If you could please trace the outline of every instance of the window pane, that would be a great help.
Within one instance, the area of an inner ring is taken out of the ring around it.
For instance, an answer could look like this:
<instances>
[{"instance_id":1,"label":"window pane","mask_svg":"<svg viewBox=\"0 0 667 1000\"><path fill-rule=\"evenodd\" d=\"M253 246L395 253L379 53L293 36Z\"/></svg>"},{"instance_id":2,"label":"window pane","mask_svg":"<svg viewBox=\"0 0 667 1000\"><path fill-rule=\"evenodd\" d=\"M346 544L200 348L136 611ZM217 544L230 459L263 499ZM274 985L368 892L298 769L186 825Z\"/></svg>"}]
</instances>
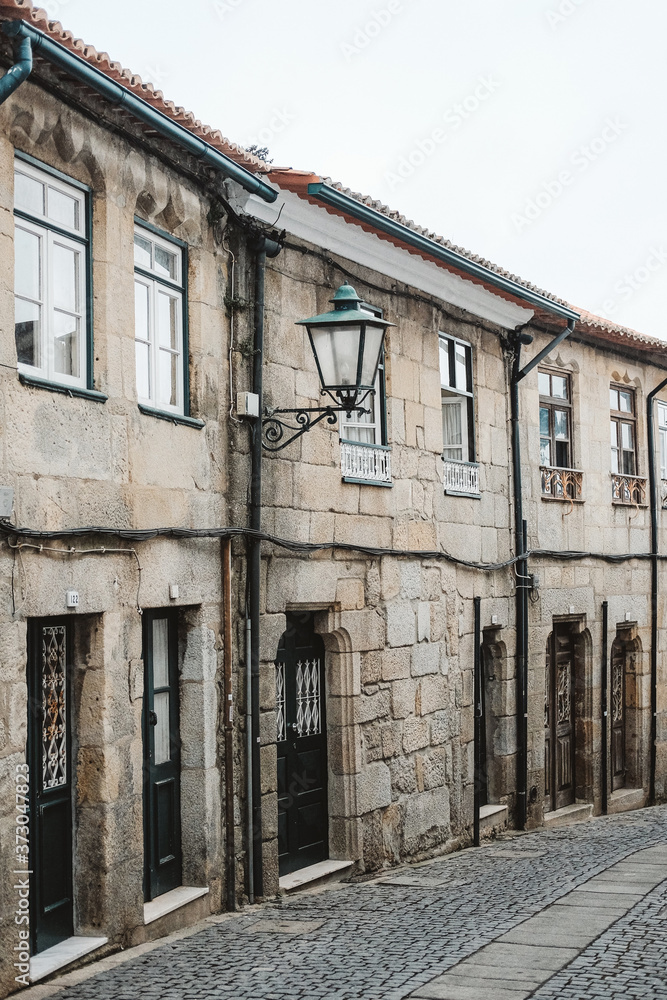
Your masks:
<instances>
[{"instance_id":1,"label":"window pane","mask_svg":"<svg viewBox=\"0 0 667 1000\"><path fill-rule=\"evenodd\" d=\"M635 475L634 452L623 451L622 456L623 474L628 475Z\"/></svg>"},{"instance_id":2,"label":"window pane","mask_svg":"<svg viewBox=\"0 0 667 1000\"><path fill-rule=\"evenodd\" d=\"M622 448L626 450L633 450L633 428L631 424L627 423L621 423L621 440Z\"/></svg>"},{"instance_id":3,"label":"window pane","mask_svg":"<svg viewBox=\"0 0 667 1000\"><path fill-rule=\"evenodd\" d=\"M41 306L16 298L15 303L15 334L18 362L40 368L41 363L40 340L40 322Z\"/></svg>"},{"instance_id":4,"label":"window pane","mask_svg":"<svg viewBox=\"0 0 667 1000\"><path fill-rule=\"evenodd\" d=\"M441 338L439 342L440 376L441 374L441 385L449 387L450 385L449 349L449 341L445 339Z\"/></svg>"},{"instance_id":5,"label":"window pane","mask_svg":"<svg viewBox=\"0 0 667 1000\"><path fill-rule=\"evenodd\" d=\"M632 393L620 391L619 394L620 404L620 408L621 412L626 412L631 413L633 409L632 406Z\"/></svg>"},{"instance_id":6,"label":"window pane","mask_svg":"<svg viewBox=\"0 0 667 1000\"><path fill-rule=\"evenodd\" d=\"M550 435L550 430L549 409L546 407L540 407L540 435Z\"/></svg>"},{"instance_id":7,"label":"window pane","mask_svg":"<svg viewBox=\"0 0 667 1000\"><path fill-rule=\"evenodd\" d=\"M344 425L342 437L348 441L358 442L371 444L375 444L375 427L362 427L358 426Z\"/></svg>"},{"instance_id":8,"label":"window pane","mask_svg":"<svg viewBox=\"0 0 667 1000\"><path fill-rule=\"evenodd\" d=\"M552 396L561 399L568 399L567 388L567 377L552 375Z\"/></svg>"},{"instance_id":9,"label":"window pane","mask_svg":"<svg viewBox=\"0 0 667 1000\"><path fill-rule=\"evenodd\" d=\"M41 272L40 249L41 241L38 235L16 227L15 234L15 289L17 294L34 299L41 299Z\"/></svg>"},{"instance_id":10,"label":"window pane","mask_svg":"<svg viewBox=\"0 0 667 1000\"><path fill-rule=\"evenodd\" d=\"M150 269L152 268L152 243L143 237L135 233L134 238L134 262L138 265Z\"/></svg>"},{"instance_id":11,"label":"window pane","mask_svg":"<svg viewBox=\"0 0 667 1000\"><path fill-rule=\"evenodd\" d=\"M568 438L568 416L566 411L560 410L554 410L554 433L557 438Z\"/></svg>"},{"instance_id":12,"label":"window pane","mask_svg":"<svg viewBox=\"0 0 667 1000\"><path fill-rule=\"evenodd\" d=\"M610 388L610 410L618 411L619 407L618 394L618 390Z\"/></svg>"},{"instance_id":13,"label":"window pane","mask_svg":"<svg viewBox=\"0 0 667 1000\"><path fill-rule=\"evenodd\" d=\"M658 422L661 427L667 427L667 406L659 403L658 406Z\"/></svg>"},{"instance_id":14,"label":"window pane","mask_svg":"<svg viewBox=\"0 0 667 1000\"><path fill-rule=\"evenodd\" d=\"M15 172L15 207L28 213L43 216L44 214L44 186L38 181L20 172Z\"/></svg>"},{"instance_id":15,"label":"window pane","mask_svg":"<svg viewBox=\"0 0 667 1000\"><path fill-rule=\"evenodd\" d=\"M618 454L618 450L616 447L612 447L611 454L611 469L612 473L618 474L619 470Z\"/></svg>"},{"instance_id":16,"label":"window pane","mask_svg":"<svg viewBox=\"0 0 667 1000\"><path fill-rule=\"evenodd\" d=\"M159 351L158 360L159 369L158 374L158 381L159 387L158 402L163 405L176 406L178 401L177 383L178 371L178 355L165 351Z\"/></svg>"},{"instance_id":17,"label":"window pane","mask_svg":"<svg viewBox=\"0 0 667 1000\"><path fill-rule=\"evenodd\" d=\"M556 466L560 468L570 468L569 449L569 442L560 440L558 440L555 445L556 449Z\"/></svg>"},{"instance_id":18,"label":"window pane","mask_svg":"<svg viewBox=\"0 0 667 1000\"><path fill-rule=\"evenodd\" d=\"M551 466L551 446L549 438L540 438L540 463L547 466Z\"/></svg>"},{"instance_id":19,"label":"window pane","mask_svg":"<svg viewBox=\"0 0 667 1000\"><path fill-rule=\"evenodd\" d=\"M52 261L53 303L55 307L77 313L79 309L79 253L70 248L54 242L52 249Z\"/></svg>"},{"instance_id":20,"label":"window pane","mask_svg":"<svg viewBox=\"0 0 667 1000\"><path fill-rule=\"evenodd\" d=\"M160 346L174 350L178 350L178 314L177 310L178 300L173 297L159 291L157 308L158 314L158 342Z\"/></svg>"},{"instance_id":21,"label":"window pane","mask_svg":"<svg viewBox=\"0 0 667 1000\"><path fill-rule=\"evenodd\" d=\"M53 188L49 187L47 195L48 203L48 217L57 224L70 228L78 230L80 228L79 217L79 201Z\"/></svg>"},{"instance_id":22,"label":"window pane","mask_svg":"<svg viewBox=\"0 0 667 1000\"><path fill-rule=\"evenodd\" d=\"M162 246L155 245L155 262L154 269L157 274L176 280L178 279L177 255L164 249Z\"/></svg>"},{"instance_id":23,"label":"window pane","mask_svg":"<svg viewBox=\"0 0 667 1000\"><path fill-rule=\"evenodd\" d=\"M154 711L158 721L154 727L154 764L160 764L170 760L170 732L169 719L170 695L168 691L154 694Z\"/></svg>"},{"instance_id":24,"label":"window pane","mask_svg":"<svg viewBox=\"0 0 667 1000\"><path fill-rule=\"evenodd\" d=\"M464 391L468 391L466 358L466 348L462 345L457 343L455 346L455 374L456 388Z\"/></svg>"},{"instance_id":25,"label":"window pane","mask_svg":"<svg viewBox=\"0 0 667 1000\"><path fill-rule=\"evenodd\" d=\"M538 372L538 386L539 394L547 397L551 395L550 386L550 377L548 373L542 372Z\"/></svg>"},{"instance_id":26,"label":"window pane","mask_svg":"<svg viewBox=\"0 0 667 1000\"><path fill-rule=\"evenodd\" d=\"M152 632L153 650L153 683L154 689L169 687L168 661L168 619L155 619L153 622Z\"/></svg>"},{"instance_id":27,"label":"window pane","mask_svg":"<svg viewBox=\"0 0 667 1000\"><path fill-rule=\"evenodd\" d=\"M660 454L661 474L661 478L666 479L667 477L667 430L660 429Z\"/></svg>"},{"instance_id":28,"label":"window pane","mask_svg":"<svg viewBox=\"0 0 667 1000\"><path fill-rule=\"evenodd\" d=\"M462 423L462 404L458 401L444 404L442 408L443 434L443 441L445 451L455 448L458 453L455 457L462 459L463 430Z\"/></svg>"},{"instance_id":29,"label":"window pane","mask_svg":"<svg viewBox=\"0 0 667 1000\"><path fill-rule=\"evenodd\" d=\"M151 391L150 368L149 360L150 358L150 349L148 344L143 344L137 341L135 345L136 374L137 394L139 398L146 399L151 399Z\"/></svg>"},{"instance_id":30,"label":"window pane","mask_svg":"<svg viewBox=\"0 0 667 1000\"><path fill-rule=\"evenodd\" d=\"M79 319L68 314L54 310L53 314L54 336L54 356L53 361L55 373L79 378L80 374L79 351Z\"/></svg>"},{"instance_id":31,"label":"window pane","mask_svg":"<svg viewBox=\"0 0 667 1000\"><path fill-rule=\"evenodd\" d=\"M145 341L149 341L149 288L141 282L135 281L135 338Z\"/></svg>"}]
</instances>

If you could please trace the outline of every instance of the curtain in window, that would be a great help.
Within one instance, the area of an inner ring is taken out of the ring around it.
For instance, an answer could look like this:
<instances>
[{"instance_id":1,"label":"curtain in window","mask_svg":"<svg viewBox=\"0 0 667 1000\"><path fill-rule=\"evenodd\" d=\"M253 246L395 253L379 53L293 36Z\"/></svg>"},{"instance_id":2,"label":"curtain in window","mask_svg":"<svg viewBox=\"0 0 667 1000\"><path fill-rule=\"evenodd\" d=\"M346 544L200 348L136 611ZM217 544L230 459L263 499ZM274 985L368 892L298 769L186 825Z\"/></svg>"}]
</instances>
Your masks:
<instances>
[{"instance_id":1,"label":"curtain in window","mask_svg":"<svg viewBox=\"0 0 667 1000\"><path fill-rule=\"evenodd\" d=\"M443 456L445 460L464 461L463 446L464 425L463 420L463 400L443 401L442 410L443 432Z\"/></svg>"}]
</instances>

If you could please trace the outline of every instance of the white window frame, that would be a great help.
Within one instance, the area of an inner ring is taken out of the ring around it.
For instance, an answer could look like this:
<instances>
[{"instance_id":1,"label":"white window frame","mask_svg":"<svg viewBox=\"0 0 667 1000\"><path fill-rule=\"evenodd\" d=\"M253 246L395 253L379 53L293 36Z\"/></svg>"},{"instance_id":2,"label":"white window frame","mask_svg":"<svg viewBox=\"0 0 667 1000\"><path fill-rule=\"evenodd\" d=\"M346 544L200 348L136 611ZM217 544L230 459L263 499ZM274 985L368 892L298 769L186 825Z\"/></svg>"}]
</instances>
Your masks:
<instances>
[{"instance_id":1,"label":"white window frame","mask_svg":"<svg viewBox=\"0 0 667 1000\"><path fill-rule=\"evenodd\" d=\"M474 407L473 352L472 344L450 334L439 332L439 355L441 386L441 406L458 406L461 414L461 458L453 458L445 454L445 450L453 451L458 445L447 447L444 438L444 425L443 429L443 461L448 462L459 462L463 464L475 464ZM449 343L463 347L466 358L466 386L462 387L456 384L456 368L453 385L449 357ZM446 372L444 368L442 354L443 347L446 347L447 355Z\"/></svg>"},{"instance_id":2,"label":"white window frame","mask_svg":"<svg viewBox=\"0 0 667 1000\"><path fill-rule=\"evenodd\" d=\"M345 412L341 412L339 423L339 437L342 442L372 446L386 446L386 442L383 438L383 414L386 413L385 365L383 348L374 385L374 392L368 396L363 405L371 409L371 420L365 422L359 419L359 414L353 410L349 415ZM376 317L382 317L382 310L362 302L358 308ZM371 441L360 441L350 436L350 431L354 433L358 430L371 431Z\"/></svg>"},{"instance_id":3,"label":"white window frame","mask_svg":"<svg viewBox=\"0 0 667 1000\"><path fill-rule=\"evenodd\" d=\"M73 388L86 388L88 381L88 344L87 281L90 249L88 241L85 191L17 157L15 157L14 176L21 174L41 184L44 192L43 211L28 210L15 203L15 229L31 233L39 239L40 293L37 299L15 292L15 299L36 304L40 309L39 366L18 361L18 373ZM52 261L54 246L61 246L76 253L79 258L76 292L79 306L73 310L55 309L55 302ZM55 371L55 341L54 312L62 312L76 317L79 325L78 348L78 377ZM77 226L70 226L54 220L49 216L49 195L51 191L63 194L76 203Z\"/></svg>"},{"instance_id":4,"label":"white window frame","mask_svg":"<svg viewBox=\"0 0 667 1000\"><path fill-rule=\"evenodd\" d=\"M135 263L134 268L134 283L147 288L149 309L148 326L148 340L138 337L135 323L135 344L147 345L149 354L148 369L149 395L140 395L137 378L137 398L139 403L151 409L185 416L185 380L187 373L187 360L185 356L184 317L185 285L183 246L178 242L164 238L148 228L135 223L134 234L175 256L177 263L177 273L174 280L155 271L154 256L151 268ZM157 336L158 301L161 294L177 300L176 315L177 347L172 349L159 346ZM176 382L176 404L160 402L159 361L161 352L175 355L179 358ZM137 370L136 351L135 345L135 378Z\"/></svg>"},{"instance_id":5,"label":"white window frame","mask_svg":"<svg viewBox=\"0 0 667 1000\"><path fill-rule=\"evenodd\" d=\"M660 461L661 479L667 480L667 404L658 400L658 422L660 449Z\"/></svg>"}]
</instances>

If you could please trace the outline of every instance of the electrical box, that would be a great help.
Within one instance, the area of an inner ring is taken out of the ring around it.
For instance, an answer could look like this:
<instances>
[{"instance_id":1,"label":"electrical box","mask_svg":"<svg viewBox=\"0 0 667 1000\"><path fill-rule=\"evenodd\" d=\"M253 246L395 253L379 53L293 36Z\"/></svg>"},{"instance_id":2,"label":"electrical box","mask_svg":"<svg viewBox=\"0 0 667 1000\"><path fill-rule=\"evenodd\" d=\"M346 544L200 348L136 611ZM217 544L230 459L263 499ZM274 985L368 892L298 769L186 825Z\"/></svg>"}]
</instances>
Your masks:
<instances>
[{"instance_id":1,"label":"electrical box","mask_svg":"<svg viewBox=\"0 0 667 1000\"><path fill-rule=\"evenodd\" d=\"M179 598L179 585L173 583L169 585L169 597L171 600L175 600Z\"/></svg>"},{"instance_id":2,"label":"electrical box","mask_svg":"<svg viewBox=\"0 0 667 1000\"><path fill-rule=\"evenodd\" d=\"M0 487L0 519L5 519L10 517L13 509L14 495L14 489L10 487Z\"/></svg>"},{"instance_id":3,"label":"electrical box","mask_svg":"<svg viewBox=\"0 0 667 1000\"><path fill-rule=\"evenodd\" d=\"M66 593L66 608L77 608L79 605L79 592L72 590L68 590Z\"/></svg>"},{"instance_id":4,"label":"electrical box","mask_svg":"<svg viewBox=\"0 0 667 1000\"><path fill-rule=\"evenodd\" d=\"M255 417L259 417L259 395L249 392L238 392L236 398L236 406L237 414L241 416Z\"/></svg>"}]
</instances>

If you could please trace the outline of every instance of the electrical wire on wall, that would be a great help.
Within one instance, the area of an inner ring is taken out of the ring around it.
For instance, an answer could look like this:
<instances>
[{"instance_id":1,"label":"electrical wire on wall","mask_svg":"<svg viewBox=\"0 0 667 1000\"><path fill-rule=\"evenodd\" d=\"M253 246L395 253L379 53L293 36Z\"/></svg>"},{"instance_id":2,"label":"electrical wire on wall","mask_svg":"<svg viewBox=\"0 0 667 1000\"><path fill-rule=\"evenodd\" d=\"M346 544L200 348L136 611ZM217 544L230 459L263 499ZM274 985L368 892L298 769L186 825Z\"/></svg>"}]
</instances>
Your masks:
<instances>
[{"instance_id":1,"label":"electrical wire on wall","mask_svg":"<svg viewBox=\"0 0 667 1000\"><path fill-rule=\"evenodd\" d=\"M137 580L136 609L140 616L143 612L140 601L142 568L137 551L133 548L113 548L103 547L80 549L75 547L63 548L30 542L20 541L13 543L9 537L6 540L9 547L14 553L14 563L12 569L12 594L13 614L17 613L15 598L14 569L17 557L25 588L22 592L22 607L27 597L26 573L21 554L23 549L29 549L41 554L41 553L72 557L77 556L102 555L130 555L135 558L137 566Z\"/></svg>"}]
</instances>

